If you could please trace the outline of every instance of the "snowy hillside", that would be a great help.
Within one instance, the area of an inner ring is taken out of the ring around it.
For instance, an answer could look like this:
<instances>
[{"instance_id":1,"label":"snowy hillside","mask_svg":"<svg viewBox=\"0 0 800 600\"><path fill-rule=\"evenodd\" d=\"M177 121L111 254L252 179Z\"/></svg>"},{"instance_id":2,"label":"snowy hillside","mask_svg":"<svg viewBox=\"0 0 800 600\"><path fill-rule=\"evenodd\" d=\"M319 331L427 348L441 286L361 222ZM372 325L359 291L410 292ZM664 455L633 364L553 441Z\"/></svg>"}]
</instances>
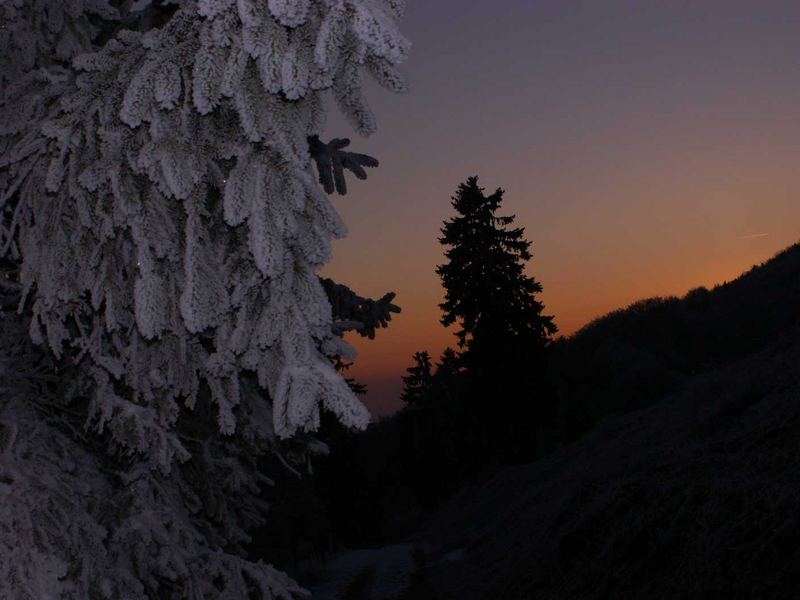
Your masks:
<instances>
[{"instance_id":1,"label":"snowy hillside","mask_svg":"<svg viewBox=\"0 0 800 600\"><path fill-rule=\"evenodd\" d=\"M650 407L606 420L578 442L532 464L506 470L479 489L464 492L445 507L414 540L428 547L427 578L441 598L796 598L800 590L800 538L798 457L800 453L800 329L794 328L755 355L692 379L683 392Z\"/></svg>"}]
</instances>

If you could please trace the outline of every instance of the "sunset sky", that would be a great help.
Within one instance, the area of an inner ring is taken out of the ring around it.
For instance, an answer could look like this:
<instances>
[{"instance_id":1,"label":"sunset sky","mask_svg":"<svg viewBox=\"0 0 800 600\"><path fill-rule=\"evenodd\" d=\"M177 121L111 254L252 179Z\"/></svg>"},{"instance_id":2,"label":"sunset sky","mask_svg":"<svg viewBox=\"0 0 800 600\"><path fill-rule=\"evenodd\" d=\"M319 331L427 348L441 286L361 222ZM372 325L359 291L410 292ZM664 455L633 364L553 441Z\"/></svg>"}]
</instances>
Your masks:
<instances>
[{"instance_id":1,"label":"sunset sky","mask_svg":"<svg viewBox=\"0 0 800 600\"><path fill-rule=\"evenodd\" d=\"M381 162L364 183L351 178L349 194L333 200L349 228L349 237L334 244L335 258L323 273L372 298L394 290L403 312L372 341L351 337L360 354L351 373L371 388L365 402L377 417L398 409L401 378L415 351L428 350L435 358L456 339L439 324L442 289L434 267L444 259L437 239L442 222L454 214L449 201L459 183L476 174L487 192L505 188L503 214L514 214L534 246L528 272L545 286L541 300L566 336L596 317L646 296L677 294L729 280L800 239L800 2L759 0L579 1L561 0L411 0L403 29L414 47L404 70L410 79L411 93L399 97L370 84L368 94L380 130L369 139L358 138L332 108L327 137L353 136L353 149L376 156Z\"/></svg>"}]
</instances>

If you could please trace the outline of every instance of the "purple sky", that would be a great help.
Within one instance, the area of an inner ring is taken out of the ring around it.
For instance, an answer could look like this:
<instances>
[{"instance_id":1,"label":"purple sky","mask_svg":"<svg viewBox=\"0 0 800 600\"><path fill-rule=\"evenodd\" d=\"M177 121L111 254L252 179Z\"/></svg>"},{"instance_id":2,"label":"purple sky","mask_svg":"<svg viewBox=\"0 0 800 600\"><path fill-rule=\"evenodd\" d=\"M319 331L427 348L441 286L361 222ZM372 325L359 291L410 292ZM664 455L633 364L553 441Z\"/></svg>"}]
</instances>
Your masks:
<instances>
[{"instance_id":1,"label":"purple sky","mask_svg":"<svg viewBox=\"0 0 800 600\"><path fill-rule=\"evenodd\" d=\"M403 313L373 341L354 340L361 354L352 373L371 387L366 402L377 416L399 408L400 378L416 350L427 350L436 357L454 338L438 324L442 290L433 269L443 258L437 238L443 220L453 215L449 200L459 183L475 173L488 191L505 188L504 213L514 213L534 247L529 272L544 285L543 302L567 335L595 317L645 296L685 293L690 288L725 281L800 239L800 4L795 1L566 1L411 1L403 30L414 44L407 68L412 93L398 97L370 84L367 91L380 128L370 139L359 139L332 109L327 135L352 137L354 149L376 156L382 162L365 183L352 180L350 194L333 200L351 230L348 238L335 244L335 258L325 273L369 296L396 290Z\"/></svg>"}]
</instances>

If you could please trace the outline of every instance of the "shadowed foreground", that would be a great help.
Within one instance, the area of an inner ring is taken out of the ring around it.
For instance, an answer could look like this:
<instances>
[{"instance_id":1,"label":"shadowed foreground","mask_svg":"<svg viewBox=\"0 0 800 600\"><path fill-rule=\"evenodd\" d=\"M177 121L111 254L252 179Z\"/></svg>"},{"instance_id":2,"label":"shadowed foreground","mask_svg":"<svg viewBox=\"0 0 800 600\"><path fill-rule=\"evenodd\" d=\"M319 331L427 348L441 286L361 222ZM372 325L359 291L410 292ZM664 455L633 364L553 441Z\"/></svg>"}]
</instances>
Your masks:
<instances>
[{"instance_id":1,"label":"shadowed foreground","mask_svg":"<svg viewBox=\"0 0 800 600\"><path fill-rule=\"evenodd\" d=\"M504 471L480 488L467 490L450 502L413 540L427 546L428 564L424 574L439 598L736 598L796 598L800 588L800 520L796 511L800 501L800 345L796 328L757 354L693 379L684 391L653 406L618 417L609 417L583 439L537 462Z\"/></svg>"}]
</instances>

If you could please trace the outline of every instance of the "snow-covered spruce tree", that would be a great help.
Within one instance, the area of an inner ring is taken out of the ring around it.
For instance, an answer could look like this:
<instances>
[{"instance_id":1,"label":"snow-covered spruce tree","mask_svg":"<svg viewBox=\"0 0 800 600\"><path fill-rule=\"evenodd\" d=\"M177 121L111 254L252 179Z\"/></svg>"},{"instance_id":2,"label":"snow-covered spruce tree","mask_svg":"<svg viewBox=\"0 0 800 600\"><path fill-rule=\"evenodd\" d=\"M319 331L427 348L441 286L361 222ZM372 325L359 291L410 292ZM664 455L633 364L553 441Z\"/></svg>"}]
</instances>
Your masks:
<instances>
[{"instance_id":1,"label":"snow-covered spruce tree","mask_svg":"<svg viewBox=\"0 0 800 600\"><path fill-rule=\"evenodd\" d=\"M0 517L0 598L290 598L304 593L296 583L269 566L242 558L248 529L261 523L267 508L260 495L262 457L278 454L280 439L302 436L318 425L321 406L349 426L364 426L369 415L331 365L331 357L353 355L340 335L364 316L367 331L386 322L392 297L372 304L320 281L315 271L330 258L330 241L346 232L332 205L313 178L312 159L320 168L320 182L343 192L341 166L356 172L370 162L341 151L342 142L319 148L327 89L361 134L373 131L374 121L360 90L363 68L392 90L405 89L395 66L406 56L407 43L396 27L403 11L400 0L0 0L0 51L3 57L0 105ZM333 312L329 296L347 309Z\"/></svg>"}]
</instances>

